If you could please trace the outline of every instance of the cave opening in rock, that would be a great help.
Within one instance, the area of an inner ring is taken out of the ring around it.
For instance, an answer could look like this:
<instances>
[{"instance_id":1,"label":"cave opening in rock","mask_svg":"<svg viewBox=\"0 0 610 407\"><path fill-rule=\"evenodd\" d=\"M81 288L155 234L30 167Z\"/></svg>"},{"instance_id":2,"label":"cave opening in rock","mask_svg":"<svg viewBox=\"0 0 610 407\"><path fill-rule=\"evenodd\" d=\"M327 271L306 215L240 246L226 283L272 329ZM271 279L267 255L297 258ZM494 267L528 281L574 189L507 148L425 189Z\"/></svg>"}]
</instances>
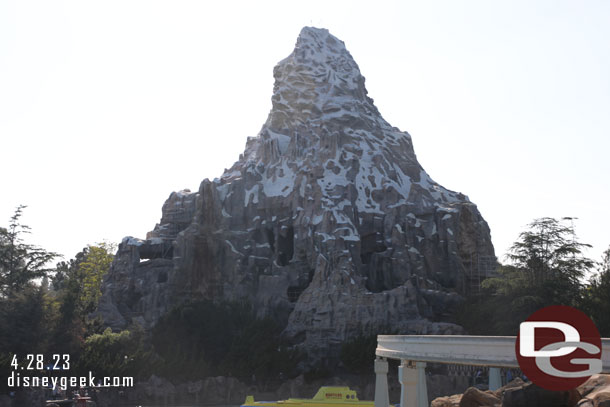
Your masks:
<instances>
[{"instance_id":1,"label":"cave opening in rock","mask_svg":"<svg viewBox=\"0 0 610 407\"><path fill-rule=\"evenodd\" d=\"M387 250L387 246L384 244L382 235L378 232L374 232L361 236L361 262L366 265L370 263L373 253L379 253L383 252Z\"/></svg>"},{"instance_id":2,"label":"cave opening in rock","mask_svg":"<svg viewBox=\"0 0 610 407\"><path fill-rule=\"evenodd\" d=\"M276 250L275 249L275 237L273 229L269 228L265 228L264 230L266 235L267 241L269 244L272 251Z\"/></svg>"},{"instance_id":3,"label":"cave opening in rock","mask_svg":"<svg viewBox=\"0 0 610 407\"><path fill-rule=\"evenodd\" d=\"M297 301L299 297L302 293L304 291L305 287L299 286L289 286L287 290L287 294L289 301L293 303Z\"/></svg>"},{"instance_id":4,"label":"cave opening in rock","mask_svg":"<svg viewBox=\"0 0 610 407\"><path fill-rule=\"evenodd\" d=\"M166 283L168 280L168 276L166 271L160 271L157 276L157 283Z\"/></svg>"},{"instance_id":5,"label":"cave opening in rock","mask_svg":"<svg viewBox=\"0 0 610 407\"><path fill-rule=\"evenodd\" d=\"M159 259L173 259L173 246L169 243L162 243L164 244L145 245L141 246L138 252L140 261L146 260Z\"/></svg>"},{"instance_id":6,"label":"cave opening in rock","mask_svg":"<svg viewBox=\"0 0 610 407\"><path fill-rule=\"evenodd\" d=\"M294 252L294 230L292 226L289 226L279 234L277 240L277 263L281 266L285 266L292 260Z\"/></svg>"}]
</instances>

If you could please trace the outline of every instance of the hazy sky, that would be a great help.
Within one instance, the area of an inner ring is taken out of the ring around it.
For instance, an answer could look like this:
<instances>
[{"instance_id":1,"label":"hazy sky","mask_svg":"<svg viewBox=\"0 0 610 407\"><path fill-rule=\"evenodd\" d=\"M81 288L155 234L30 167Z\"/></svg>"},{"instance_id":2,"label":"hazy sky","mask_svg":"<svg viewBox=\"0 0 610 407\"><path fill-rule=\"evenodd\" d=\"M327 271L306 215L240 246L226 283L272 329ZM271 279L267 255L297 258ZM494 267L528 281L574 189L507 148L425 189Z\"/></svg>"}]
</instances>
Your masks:
<instances>
[{"instance_id":1,"label":"hazy sky","mask_svg":"<svg viewBox=\"0 0 610 407\"><path fill-rule=\"evenodd\" d=\"M292 51L299 31L305 24L325 28L345 42L367 80L367 89L383 116L393 125L411 133L419 161L432 178L447 188L468 194L489 224L497 254L501 257L527 224L537 217L578 216L575 226L582 241L595 245L587 254L597 260L610 243L610 159L610 1L404 1L400 2L312 1L305 2L225 1L52 1L2 0L0 4L0 223L5 226L19 203L29 205L22 220L32 228L31 242L71 257L86 245L104 240L119 242L124 235L144 237L160 218L162 204L172 191L187 188L196 191L203 178L216 178L239 157L248 136L256 136L271 107L274 65Z\"/></svg>"}]
</instances>

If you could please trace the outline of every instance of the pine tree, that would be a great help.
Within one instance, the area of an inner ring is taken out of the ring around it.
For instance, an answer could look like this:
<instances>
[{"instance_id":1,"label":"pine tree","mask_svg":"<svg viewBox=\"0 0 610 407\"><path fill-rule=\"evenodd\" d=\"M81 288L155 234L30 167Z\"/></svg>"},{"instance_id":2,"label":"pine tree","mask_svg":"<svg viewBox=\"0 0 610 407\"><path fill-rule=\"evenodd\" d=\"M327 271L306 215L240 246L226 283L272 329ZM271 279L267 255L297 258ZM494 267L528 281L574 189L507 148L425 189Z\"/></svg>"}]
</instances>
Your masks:
<instances>
[{"instance_id":1,"label":"pine tree","mask_svg":"<svg viewBox=\"0 0 610 407\"><path fill-rule=\"evenodd\" d=\"M32 280L43 277L49 274L53 269L48 267L47 264L60 256L56 253L47 251L37 246L25 243L22 235L30 233L30 228L20 223L20 219L26 206L19 204L10 220L8 228L0 228L0 295L5 296L12 292L17 292L23 290Z\"/></svg>"},{"instance_id":2,"label":"pine tree","mask_svg":"<svg viewBox=\"0 0 610 407\"><path fill-rule=\"evenodd\" d=\"M583 308L594 321L600 332L603 337L610 337L610 246L604 253L598 268L598 273L592 276L589 282L589 286L586 291L583 301Z\"/></svg>"},{"instance_id":3,"label":"pine tree","mask_svg":"<svg viewBox=\"0 0 610 407\"><path fill-rule=\"evenodd\" d=\"M534 220L511 247L507 257L512 264L502 266L499 271L499 276L485 280L483 284L487 296L468 302L462 312L462 316L475 315L485 315L477 321L472 322L472 318L461 317L470 330L475 333L502 335L516 335L519 324L535 311L545 306L558 305L581 306L585 275L595 266L595 262L583 255L583 250L591 245L579 242L575 233L571 218L556 219L547 217Z\"/></svg>"}]
</instances>

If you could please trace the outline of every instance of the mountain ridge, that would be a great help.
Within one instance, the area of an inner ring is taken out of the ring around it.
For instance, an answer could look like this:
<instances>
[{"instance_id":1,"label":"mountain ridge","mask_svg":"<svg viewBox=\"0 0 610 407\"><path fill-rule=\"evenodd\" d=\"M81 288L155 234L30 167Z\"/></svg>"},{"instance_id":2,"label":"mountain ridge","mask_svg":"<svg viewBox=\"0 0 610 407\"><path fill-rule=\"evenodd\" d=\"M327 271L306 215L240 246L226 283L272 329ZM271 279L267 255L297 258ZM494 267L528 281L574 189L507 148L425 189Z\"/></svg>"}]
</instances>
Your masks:
<instances>
[{"instance_id":1,"label":"mountain ridge","mask_svg":"<svg viewBox=\"0 0 610 407\"><path fill-rule=\"evenodd\" d=\"M473 270L481 277L480 258L495 258L488 227L473 203L465 195L447 189L433 181L417 160L410 135L392 126L383 119L366 90L365 80L343 42L324 29L304 27L291 54L276 65L271 110L257 137L248 138L243 155L217 179L203 181L198 192L173 192L164 205L161 222L142 240L126 238L120 245L112 268L104 283L100 312L108 324L118 328L133 320L149 328L172 306L189 299L249 300L261 316L270 316L285 324L285 336L306 349L313 359L324 358L348 337L389 327L404 333L461 333L461 327L442 321L472 285Z\"/></svg>"}]
</instances>

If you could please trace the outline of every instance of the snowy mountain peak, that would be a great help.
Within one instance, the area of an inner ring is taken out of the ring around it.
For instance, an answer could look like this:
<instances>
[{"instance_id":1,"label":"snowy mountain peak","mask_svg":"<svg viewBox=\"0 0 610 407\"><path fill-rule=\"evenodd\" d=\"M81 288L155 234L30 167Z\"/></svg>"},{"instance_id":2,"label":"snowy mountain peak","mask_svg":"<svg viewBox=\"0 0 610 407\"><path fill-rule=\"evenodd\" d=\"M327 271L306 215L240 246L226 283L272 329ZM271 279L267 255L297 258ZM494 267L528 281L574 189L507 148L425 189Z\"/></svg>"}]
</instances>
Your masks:
<instances>
[{"instance_id":1,"label":"snowy mountain peak","mask_svg":"<svg viewBox=\"0 0 610 407\"><path fill-rule=\"evenodd\" d=\"M294 50L289 56L277 64L274 70L275 85L273 99L274 127L284 126L286 120L296 119L298 121L317 119L326 114L337 112L342 106L354 111L365 111L374 110L373 101L366 96L365 79L360 73L358 66L342 42L324 29L305 27L300 33Z\"/></svg>"},{"instance_id":2,"label":"snowy mountain peak","mask_svg":"<svg viewBox=\"0 0 610 407\"><path fill-rule=\"evenodd\" d=\"M304 27L298 37L294 51L287 60L292 60L303 67L311 67L313 72L317 73L332 73L343 75L343 78L358 79L360 73L357 65L346 48L344 42L336 38L325 29L320 29L312 27ZM281 66L286 60L285 60L278 65Z\"/></svg>"},{"instance_id":3,"label":"snowy mountain peak","mask_svg":"<svg viewBox=\"0 0 610 407\"><path fill-rule=\"evenodd\" d=\"M324 29L305 27L301 32L294 51L274 68L275 80L272 109L258 136L248 140L245 153L235 165L222 176L219 182L226 185L240 178L246 181L248 191L255 191L243 197L245 206L257 199L259 192L267 198L297 196L301 199L312 193L319 194L325 203L321 209L338 206L354 208L359 213L371 213L380 214L398 206L432 207L468 200L463 195L447 190L430 179L418 162L413 149L410 135L395 128L385 121L367 94L364 82L357 65L343 43ZM354 218L354 210L348 216Z\"/></svg>"},{"instance_id":4,"label":"snowy mountain peak","mask_svg":"<svg viewBox=\"0 0 610 407\"><path fill-rule=\"evenodd\" d=\"M275 316L285 327L284 334L305 345L311 358L326 357L329 345L389 325L404 333L460 333L457 326L426 321L442 317L460 295L445 290L466 292L481 260L494 255L487 225L476 208L464 195L446 189L431 179L416 159L410 136L385 122L365 90L364 78L344 44L326 30L307 27L302 30L292 53L274 68L273 108L257 137L248 138L244 155L218 179L202 181L198 194L172 194L163 207L162 220L144 241L124 240L105 285L103 302L106 323L123 327L137 312L149 328L174 304L186 298L250 301L260 315ZM131 287L139 287L146 281L141 293Z\"/></svg>"}]
</instances>

